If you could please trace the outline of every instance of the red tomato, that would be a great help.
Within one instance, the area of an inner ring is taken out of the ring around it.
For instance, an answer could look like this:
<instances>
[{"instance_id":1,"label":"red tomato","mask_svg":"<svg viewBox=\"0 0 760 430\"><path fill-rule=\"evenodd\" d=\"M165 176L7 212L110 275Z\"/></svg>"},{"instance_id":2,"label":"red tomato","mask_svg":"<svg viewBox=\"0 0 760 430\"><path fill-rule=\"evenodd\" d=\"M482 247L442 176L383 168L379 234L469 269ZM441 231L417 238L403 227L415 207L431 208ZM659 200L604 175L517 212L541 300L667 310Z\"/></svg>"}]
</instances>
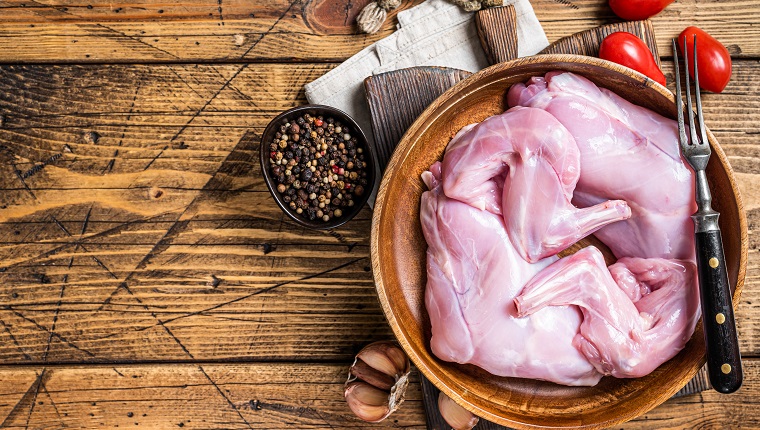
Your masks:
<instances>
[{"instance_id":1,"label":"red tomato","mask_svg":"<svg viewBox=\"0 0 760 430\"><path fill-rule=\"evenodd\" d=\"M657 65L652 53L644 42L636 36L627 32L617 32L609 35L602 41L599 51L599 57L606 60L614 62L635 70L647 76L662 85L666 85L666 79L664 75Z\"/></svg>"},{"instance_id":2,"label":"red tomato","mask_svg":"<svg viewBox=\"0 0 760 430\"><path fill-rule=\"evenodd\" d=\"M614 13L618 16L626 20L642 20L658 14L666 7L675 0L609 0L609 4Z\"/></svg>"},{"instance_id":3,"label":"red tomato","mask_svg":"<svg viewBox=\"0 0 760 430\"><path fill-rule=\"evenodd\" d=\"M697 47L700 87L719 94L726 86L730 79L732 71L732 63L730 55L726 47L706 32L697 27L692 26L687 28L678 36L679 48L683 52L683 43L685 37L688 47L688 52L690 64L689 73L693 78L693 45L694 35L697 35Z\"/></svg>"}]
</instances>

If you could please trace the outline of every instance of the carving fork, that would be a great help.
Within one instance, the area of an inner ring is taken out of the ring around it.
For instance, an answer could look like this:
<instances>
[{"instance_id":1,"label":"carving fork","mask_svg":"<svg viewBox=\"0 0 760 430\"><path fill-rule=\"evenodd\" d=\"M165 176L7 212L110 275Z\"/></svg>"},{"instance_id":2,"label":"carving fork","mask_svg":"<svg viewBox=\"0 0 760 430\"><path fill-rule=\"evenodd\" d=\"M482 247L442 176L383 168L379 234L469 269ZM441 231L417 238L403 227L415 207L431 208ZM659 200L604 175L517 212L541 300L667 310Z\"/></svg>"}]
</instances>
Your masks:
<instances>
[{"instance_id":1,"label":"carving fork","mask_svg":"<svg viewBox=\"0 0 760 430\"><path fill-rule=\"evenodd\" d=\"M734 316L731 291L729 286L721 233L718 222L719 213L711 208L711 195L705 172L711 153L704 123L700 94L697 58L697 38L694 34L693 47L693 71L697 117L696 122L692 106L689 76L689 54L685 37L683 47L687 109L690 139L687 137L684 120L684 108L682 100L677 42L673 38L673 51L675 63L676 89L676 103L681 152L696 173L696 200L699 209L692 216L695 227L695 243L704 332L707 349L707 359L709 379L713 387L719 392L726 394L736 391L742 384L743 375Z\"/></svg>"}]
</instances>

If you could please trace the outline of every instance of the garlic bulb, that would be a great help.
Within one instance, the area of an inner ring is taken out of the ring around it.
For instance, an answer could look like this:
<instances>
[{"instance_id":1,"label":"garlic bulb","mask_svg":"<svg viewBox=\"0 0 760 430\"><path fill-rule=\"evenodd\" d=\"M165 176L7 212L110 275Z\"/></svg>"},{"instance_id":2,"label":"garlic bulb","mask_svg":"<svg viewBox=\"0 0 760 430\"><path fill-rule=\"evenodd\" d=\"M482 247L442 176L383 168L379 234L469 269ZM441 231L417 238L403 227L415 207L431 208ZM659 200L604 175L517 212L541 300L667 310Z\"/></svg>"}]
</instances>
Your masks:
<instances>
[{"instance_id":1,"label":"garlic bulb","mask_svg":"<svg viewBox=\"0 0 760 430\"><path fill-rule=\"evenodd\" d=\"M470 430L478 424L479 418L467 410L456 403L450 398L442 392L440 392L438 400L438 405L441 415L448 424L455 430Z\"/></svg>"},{"instance_id":2,"label":"garlic bulb","mask_svg":"<svg viewBox=\"0 0 760 430\"><path fill-rule=\"evenodd\" d=\"M408 382L410 367L408 358L398 345L392 342L375 342L362 349L357 355L354 362L349 370L349 376L345 386L344 395L349 407L356 416L367 422L379 422L385 419L398 408L403 401Z\"/></svg>"}]
</instances>

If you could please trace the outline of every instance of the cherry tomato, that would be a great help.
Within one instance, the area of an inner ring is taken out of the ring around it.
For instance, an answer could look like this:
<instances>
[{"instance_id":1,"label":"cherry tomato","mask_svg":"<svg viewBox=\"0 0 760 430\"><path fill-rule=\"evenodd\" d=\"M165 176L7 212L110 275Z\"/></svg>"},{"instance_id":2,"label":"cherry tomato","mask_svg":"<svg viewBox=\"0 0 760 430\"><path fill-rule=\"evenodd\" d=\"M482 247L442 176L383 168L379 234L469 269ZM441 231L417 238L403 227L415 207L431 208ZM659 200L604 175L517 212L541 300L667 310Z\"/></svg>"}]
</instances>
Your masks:
<instances>
[{"instance_id":1,"label":"cherry tomato","mask_svg":"<svg viewBox=\"0 0 760 430\"><path fill-rule=\"evenodd\" d=\"M719 94L726 86L730 80L732 69L732 63L730 55L726 47L706 32L697 27L692 26L687 28L678 36L679 48L683 52L683 43L685 37L688 47L688 52L690 64L689 73L693 78L693 45L694 35L697 35L697 51L700 87Z\"/></svg>"},{"instance_id":2,"label":"cherry tomato","mask_svg":"<svg viewBox=\"0 0 760 430\"><path fill-rule=\"evenodd\" d=\"M658 14L666 7L675 0L609 0L609 4L614 13L621 18L628 20L642 20Z\"/></svg>"},{"instance_id":3,"label":"cherry tomato","mask_svg":"<svg viewBox=\"0 0 760 430\"><path fill-rule=\"evenodd\" d=\"M599 57L606 60L614 62L635 70L647 76L662 85L666 85L666 79L664 75L657 65L652 53L644 42L636 36L627 32L617 32L609 35L602 41L599 51Z\"/></svg>"}]
</instances>

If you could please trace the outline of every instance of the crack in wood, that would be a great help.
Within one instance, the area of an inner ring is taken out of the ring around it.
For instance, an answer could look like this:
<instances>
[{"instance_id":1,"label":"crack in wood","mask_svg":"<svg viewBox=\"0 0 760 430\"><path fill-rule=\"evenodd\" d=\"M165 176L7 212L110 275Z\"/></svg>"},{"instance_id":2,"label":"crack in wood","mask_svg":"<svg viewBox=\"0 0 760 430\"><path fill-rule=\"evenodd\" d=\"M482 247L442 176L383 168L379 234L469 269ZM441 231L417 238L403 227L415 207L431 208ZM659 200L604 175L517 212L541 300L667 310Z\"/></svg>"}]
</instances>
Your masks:
<instances>
[{"instance_id":1,"label":"crack in wood","mask_svg":"<svg viewBox=\"0 0 760 430\"><path fill-rule=\"evenodd\" d=\"M164 324L201 314L256 296L265 293L270 292L280 287L294 283L316 278L351 265L367 258L368 257L361 257L315 274L311 274L294 280L285 281L271 286L260 289L254 292L201 310L192 312L187 314L163 320ZM152 326L134 330L137 331L143 331L156 326Z\"/></svg>"},{"instance_id":2,"label":"crack in wood","mask_svg":"<svg viewBox=\"0 0 760 430\"><path fill-rule=\"evenodd\" d=\"M253 429L251 425L245 418L240 411L221 389L218 385L207 373L203 368L203 367L199 365L198 368L201 372L214 387L217 391L227 403L230 406L249 429Z\"/></svg>"},{"instance_id":3,"label":"crack in wood","mask_svg":"<svg viewBox=\"0 0 760 430\"><path fill-rule=\"evenodd\" d=\"M64 275L59 295L59 299L56 305L55 314L54 312L53 320L48 338L46 347L43 356L42 361L46 363L48 355L51 346L53 335L55 331L58 319L66 285L68 280L68 273ZM69 263L69 269L73 263L74 257L72 256Z\"/></svg>"},{"instance_id":4,"label":"crack in wood","mask_svg":"<svg viewBox=\"0 0 760 430\"><path fill-rule=\"evenodd\" d=\"M26 321L31 323L38 329L46 333L50 334L71 347L91 357L95 357L95 354L78 346L63 336L57 333L54 333L38 323L38 322L28 317L13 309L7 305L2 305L0 309L9 311L18 317Z\"/></svg>"},{"instance_id":5,"label":"crack in wood","mask_svg":"<svg viewBox=\"0 0 760 430\"><path fill-rule=\"evenodd\" d=\"M93 206L92 204L91 204L87 212L83 221L82 228L80 234L80 240L85 235L89 222Z\"/></svg>"},{"instance_id":6,"label":"crack in wood","mask_svg":"<svg viewBox=\"0 0 760 430\"><path fill-rule=\"evenodd\" d=\"M43 170L46 166L56 161L62 157L64 153L57 153L47 159L31 168L22 174L21 175L22 179L27 179Z\"/></svg>"},{"instance_id":7,"label":"crack in wood","mask_svg":"<svg viewBox=\"0 0 760 430\"><path fill-rule=\"evenodd\" d=\"M135 92L126 118L124 127L118 143L116 147L121 147L127 130L128 126L126 122L130 121L135 105L138 94L144 80L142 76L137 81ZM116 149L114 153L113 157L108 163L103 171L103 175L107 170L109 173L112 171L115 164L116 157L119 153L119 149Z\"/></svg>"},{"instance_id":8,"label":"crack in wood","mask_svg":"<svg viewBox=\"0 0 760 430\"><path fill-rule=\"evenodd\" d=\"M46 372L46 368L43 368L37 380L36 386L34 392L31 402L30 408L27 417L26 421L25 430L28 430L30 421L36 402L40 388L43 382L42 380Z\"/></svg>"},{"instance_id":9,"label":"crack in wood","mask_svg":"<svg viewBox=\"0 0 760 430\"><path fill-rule=\"evenodd\" d=\"M0 319L0 323L8 334L11 340L17 348L27 360L32 361L32 357L27 353L25 352L20 344L9 328L2 319Z\"/></svg>"},{"instance_id":10,"label":"crack in wood","mask_svg":"<svg viewBox=\"0 0 760 430\"><path fill-rule=\"evenodd\" d=\"M91 205L85 217L81 231L80 238L76 240L74 250L75 253L80 247L87 253L91 252L80 242L84 240L92 209L92 205ZM113 279L118 279L111 269L105 265L102 261L92 254L90 257L95 261L97 265L106 270ZM64 231L69 237L73 237L71 233L53 216L51 216L56 225ZM73 257L69 262L68 266L69 270L73 264Z\"/></svg>"},{"instance_id":11,"label":"crack in wood","mask_svg":"<svg viewBox=\"0 0 760 430\"><path fill-rule=\"evenodd\" d=\"M47 387L44 381L42 379L41 382L41 387L44 392L47 396L60 421L60 424L61 428L66 428L67 426L63 419L63 417L60 412Z\"/></svg>"},{"instance_id":12,"label":"crack in wood","mask_svg":"<svg viewBox=\"0 0 760 430\"><path fill-rule=\"evenodd\" d=\"M172 142L187 128L192 121L196 119L215 98L229 85L231 81L235 79L241 72L247 68L248 64L245 64L237 70L216 92L214 95L205 102L177 132L169 141Z\"/></svg>"},{"instance_id":13,"label":"crack in wood","mask_svg":"<svg viewBox=\"0 0 760 430\"><path fill-rule=\"evenodd\" d=\"M152 158L150 162L144 167L143 171L145 171L163 154L166 149L168 149L169 145L167 145L163 147L163 148L156 156Z\"/></svg>"},{"instance_id":14,"label":"crack in wood","mask_svg":"<svg viewBox=\"0 0 760 430\"><path fill-rule=\"evenodd\" d=\"M38 200L36 196L31 189L27 184L22 176L20 171L17 167L15 163L11 163L11 167L17 177L24 187L24 188L31 196L33 199Z\"/></svg>"},{"instance_id":15,"label":"crack in wood","mask_svg":"<svg viewBox=\"0 0 760 430\"><path fill-rule=\"evenodd\" d=\"M41 383L43 374L44 374L44 368L42 373L40 373L35 379L29 387L25 393L14 406L9 413L5 418L0 424L0 428L6 428L11 421L17 417L21 410L21 407L25 401L29 400L32 395L36 396L35 389L39 391L39 384ZM27 421L27 427L28 425L28 419ZM34 403L34 400L31 402Z\"/></svg>"},{"instance_id":16,"label":"crack in wood","mask_svg":"<svg viewBox=\"0 0 760 430\"><path fill-rule=\"evenodd\" d=\"M128 283L136 273L140 269L144 268L148 261L152 258L160 254L169 247L168 243L169 239L185 229L190 220L180 221L187 212L195 206L201 194L197 194L179 215L175 219L173 223L163 236L159 239L132 271L126 276L124 281L103 301L103 303L95 312L102 311L110 302L113 297L123 288L130 292ZM216 177L230 158L241 146L245 144L247 133L237 142L235 146L225 158L208 181L204 185L201 191L216 188L212 188L215 176ZM221 88L198 112L198 113L223 90ZM242 67L227 81L223 87L227 85L236 75L242 71ZM186 348L177 340L178 344L186 351ZM155 319L162 325L163 325L158 318ZM179 135L180 131L175 137Z\"/></svg>"},{"instance_id":17,"label":"crack in wood","mask_svg":"<svg viewBox=\"0 0 760 430\"><path fill-rule=\"evenodd\" d=\"M127 221L98 233L95 233L80 240L87 240L99 238L115 233L120 233L125 228L137 223L145 222L165 216L174 212L175 211L170 211L134 220ZM28 259L17 262L0 268L0 270L5 271L10 268L18 267L40 258L45 258L55 254L64 249L77 243L78 242L68 242L60 246L44 252Z\"/></svg>"},{"instance_id":18,"label":"crack in wood","mask_svg":"<svg viewBox=\"0 0 760 430\"><path fill-rule=\"evenodd\" d=\"M344 26L349 26L349 21L348 23L350 11L352 9L353 5L351 1L352 0L348 0L344 8L345 13L344 22Z\"/></svg>"},{"instance_id":19,"label":"crack in wood","mask_svg":"<svg viewBox=\"0 0 760 430\"><path fill-rule=\"evenodd\" d=\"M266 36L275 28L284 17L288 14L295 4L299 2L299 0L292 0L289 6L267 30L263 33L260 36L257 40L253 42L251 46L241 55L240 60L246 57L264 38Z\"/></svg>"},{"instance_id":20,"label":"crack in wood","mask_svg":"<svg viewBox=\"0 0 760 430\"><path fill-rule=\"evenodd\" d=\"M96 26L114 33L122 37L127 39L138 43L138 44L146 46L152 49L163 53L175 59L180 59L176 55L157 47L135 37L131 36L102 24L98 23L99 24L93 24Z\"/></svg>"}]
</instances>

